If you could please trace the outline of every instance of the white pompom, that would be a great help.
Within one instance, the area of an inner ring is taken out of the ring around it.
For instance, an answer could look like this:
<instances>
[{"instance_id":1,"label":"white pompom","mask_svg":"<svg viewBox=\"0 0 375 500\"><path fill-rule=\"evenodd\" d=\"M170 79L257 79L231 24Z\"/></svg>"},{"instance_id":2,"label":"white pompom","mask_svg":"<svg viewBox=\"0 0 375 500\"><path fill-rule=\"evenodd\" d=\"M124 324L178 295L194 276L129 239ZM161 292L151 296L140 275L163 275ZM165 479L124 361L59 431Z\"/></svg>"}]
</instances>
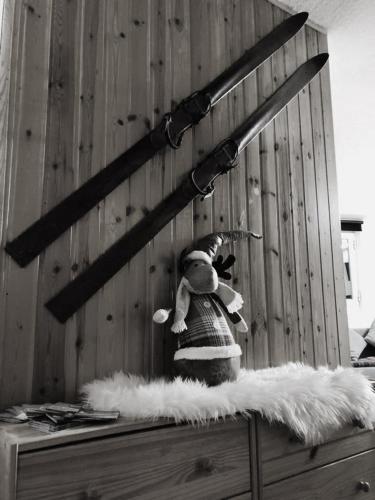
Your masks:
<instances>
[{"instance_id":1,"label":"white pompom","mask_svg":"<svg viewBox=\"0 0 375 500\"><path fill-rule=\"evenodd\" d=\"M165 309L160 309L156 311L153 316L153 321L157 323L163 323L167 321L169 317L169 315L172 309L167 310Z\"/></svg>"}]
</instances>

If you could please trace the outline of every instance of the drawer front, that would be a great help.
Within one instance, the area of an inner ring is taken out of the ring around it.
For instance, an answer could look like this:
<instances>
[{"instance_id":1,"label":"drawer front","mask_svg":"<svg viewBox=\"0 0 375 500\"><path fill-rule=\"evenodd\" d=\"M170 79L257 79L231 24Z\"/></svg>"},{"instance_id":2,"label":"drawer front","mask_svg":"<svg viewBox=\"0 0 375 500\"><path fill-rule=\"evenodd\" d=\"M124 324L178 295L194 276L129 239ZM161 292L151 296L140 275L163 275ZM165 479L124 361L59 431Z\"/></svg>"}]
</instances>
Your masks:
<instances>
[{"instance_id":1,"label":"drawer front","mask_svg":"<svg viewBox=\"0 0 375 500\"><path fill-rule=\"evenodd\" d=\"M248 423L242 419L236 422L221 422L212 424L208 427L194 428L190 426L179 426L97 440L35 452L27 452L19 454L17 490L17 499L37 500L48 499L143 499L212 499L227 498L250 490L250 472Z\"/></svg>"},{"instance_id":2,"label":"drawer front","mask_svg":"<svg viewBox=\"0 0 375 500\"><path fill-rule=\"evenodd\" d=\"M265 487L263 491L263 500L351 500L355 499L368 500L375 498L375 450L371 450L335 463L302 474L292 478L281 481Z\"/></svg>"},{"instance_id":3,"label":"drawer front","mask_svg":"<svg viewBox=\"0 0 375 500\"><path fill-rule=\"evenodd\" d=\"M333 435L329 441L317 447L307 446L292 438L286 426L276 425L270 426L263 422L259 426L259 435L260 455L262 463L262 474L263 484L267 484L328 464L371 449L375 447L375 432L365 432L349 426Z\"/></svg>"},{"instance_id":4,"label":"drawer front","mask_svg":"<svg viewBox=\"0 0 375 500\"><path fill-rule=\"evenodd\" d=\"M225 500L251 500L253 499L252 494L250 491L245 493L231 497Z\"/></svg>"}]
</instances>

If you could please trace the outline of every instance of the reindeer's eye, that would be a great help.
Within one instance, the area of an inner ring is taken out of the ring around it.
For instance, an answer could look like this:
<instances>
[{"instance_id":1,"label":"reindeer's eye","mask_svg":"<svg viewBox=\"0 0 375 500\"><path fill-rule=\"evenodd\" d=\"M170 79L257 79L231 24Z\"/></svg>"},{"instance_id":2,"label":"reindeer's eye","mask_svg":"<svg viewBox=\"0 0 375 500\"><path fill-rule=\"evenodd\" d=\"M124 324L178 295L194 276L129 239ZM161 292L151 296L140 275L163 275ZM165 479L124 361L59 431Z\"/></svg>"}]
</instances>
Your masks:
<instances>
[{"instance_id":1,"label":"reindeer's eye","mask_svg":"<svg viewBox=\"0 0 375 500\"><path fill-rule=\"evenodd\" d=\"M196 263L195 262L194 267L198 267L198 264Z\"/></svg>"}]
</instances>

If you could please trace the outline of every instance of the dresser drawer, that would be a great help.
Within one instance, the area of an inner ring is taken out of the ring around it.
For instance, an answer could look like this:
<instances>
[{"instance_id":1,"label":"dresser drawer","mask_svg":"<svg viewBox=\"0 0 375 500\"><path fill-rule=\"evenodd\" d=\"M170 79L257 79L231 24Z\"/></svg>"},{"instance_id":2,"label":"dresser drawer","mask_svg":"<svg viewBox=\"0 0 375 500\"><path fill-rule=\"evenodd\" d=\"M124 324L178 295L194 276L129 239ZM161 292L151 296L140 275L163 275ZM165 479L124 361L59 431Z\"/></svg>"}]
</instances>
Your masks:
<instances>
[{"instance_id":1,"label":"dresser drawer","mask_svg":"<svg viewBox=\"0 0 375 500\"><path fill-rule=\"evenodd\" d=\"M375 450L371 450L323 467L318 468L286 480L281 481L265 487L263 491L263 500L353 500L351 499L372 500L375 496Z\"/></svg>"},{"instance_id":2,"label":"dresser drawer","mask_svg":"<svg viewBox=\"0 0 375 500\"><path fill-rule=\"evenodd\" d=\"M253 500L253 497L251 492L250 491L242 494L227 498L226 500Z\"/></svg>"},{"instance_id":3,"label":"dresser drawer","mask_svg":"<svg viewBox=\"0 0 375 500\"><path fill-rule=\"evenodd\" d=\"M234 496L250 490L250 472L248 423L242 419L236 422L220 422L212 424L208 427L194 428L190 426L179 426L89 441L20 454L18 464L17 499L37 500L50 499L141 499L219 499Z\"/></svg>"},{"instance_id":4,"label":"dresser drawer","mask_svg":"<svg viewBox=\"0 0 375 500\"><path fill-rule=\"evenodd\" d=\"M292 438L286 426L276 425L271 426L262 421L259 426L259 436L260 456L262 464L262 480L265 485L308 470L337 461L356 454L375 448L375 432L362 431L352 426L348 426L331 436L330 440L317 447L307 446L297 440Z\"/></svg>"}]
</instances>

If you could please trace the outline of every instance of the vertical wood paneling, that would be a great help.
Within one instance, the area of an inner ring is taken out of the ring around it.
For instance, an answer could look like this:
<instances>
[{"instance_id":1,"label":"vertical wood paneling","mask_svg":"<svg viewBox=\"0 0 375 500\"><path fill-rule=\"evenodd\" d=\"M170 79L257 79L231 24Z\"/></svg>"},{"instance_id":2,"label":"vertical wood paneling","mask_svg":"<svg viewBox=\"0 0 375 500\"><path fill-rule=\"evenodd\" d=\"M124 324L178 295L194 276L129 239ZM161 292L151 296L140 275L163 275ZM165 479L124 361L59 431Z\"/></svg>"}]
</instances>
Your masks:
<instances>
[{"instance_id":1,"label":"vertical wood paneling","mask_svg":"<svg viewBox=\"0 0 375 500\"><path fill-rule=\"evenodd\" d=\"M106 151L106 141L102 139L103 135L107 138L107 126L106 119L109 113L108 104L105 93L107 89L104 76L108 73L110 61L105 52L107 39L106 34L107 10L102 9L99 0L87 1L83 2L82 51L80 105L81 121L79 147L79 185L94 174L107 163ZM99 333L102 325L101 302L104 292L100 293L86 304L76 316L77 335L75 345L77 364L77 378L79 385L98 373L97 362L97 353L101 350ZM105 229L103 224L105 201L98 204L94 212L87 215L76 225L78 233L77 237L76 256L73 256L71 269L74 277L91 263L99 255L102 248L100 242ZM113 36L118 38L118 33L114 32ZM113 359L109 350L108 358ZM108 226L109 232L113 226Z\"/></svg>"},{"instance_id":2,"label":"vertical wood paneling","mask_svg":"<svg viewBox=\"0 0 375 500\"><path fill-rule=\"evenodd\" d=\"M268 346L266 292L263 240L250 239L249 244L250 286L251 320L249 324L250 334L249 341L252 341L253 346L254 368L260 368L268 366ZM246 160L247 208L248 227L256 233L262 233L263 224L262 209L260 158L259 151L259 137L256 137L243 153ZM245 0L242 4L242 25L243 43L245 49L254 45L257 39L255 24L254 0L249 1ZM243 82L244 90L244 105L246 117L257 108L258 101L257 76L256 72Z\"/></svg>"},{"instance_id":3,"label":"vertical wood paneling","mask_svg":"<svg viewBox=\"0 0 375 500\"><path fill-rule=\"evenodd\" d=\"M50 67L48 85L49 89L47 122L46 151L44 169L43 204L41 211L46 212L75 188L75 178L78 165L76 152L79 147L76 110L80 86L77 70L76 58L80 57L81 17L77 3L69 3L62 0L53 2L52 19ZM40 256L36 329L35 361L33 380L33 399L50 399L56 395L61 399L64 395L64 359L65 325L57 324L43 305L50 295L56 293L70 277L71 257L71 231L67 231Z\"/></svg>"},{"instance_id":4,"label":"vertical wood paneling","mask_svg":"<svg viewBox=\"0 0 375 500\"><path fill-rule=\"evenodd\" d=\"M247 205L246 166L245 168L246 155L240 155L237 161L239 166L232 171L229 178L231 190L231 196L230 201L231 209L232 229L237 230L245 230L248 228ZM243 297L245 306L243 309L242 315L249 326L251 323L251 312L250 289L249 285L250 277L249 254L249 242L245 240L238 242L234 244L235 249L236 261L233 274L233 286L240 291ZM230 30L230 37L227 46L229 49L231 57L231 62L237 59L241 56L244 49L243 44L241 26L241 16L242 14L240 1L233 1L231 6L229 2L230 12L228 19L227 26ZM245 118L244 89L243 85L239 85L228 95L229 103L229 126L232 131L241 124ZM254 364L253 353L253 346L249 339L251 333L236 333L236 340L241 345L244 366L252 368Z\"/></svg>"},{"instance_id":5,"label":"vertical wood paneling","mask_svg":"<svg viewBox=\"0 0 375 500\"><path fill-rule=\"evenodd\" d=\"M8 117L10 89L11 58L12 52L12 27L14 19L14 12L15 8L14 3L9 0L2 3L2 9L0 12L0 66L2 70L0 74L0 197L0 234L2 236L5 222L6 169L7 152L8 138ZM4 256L2 252L0 255L0 262L3 262ZM1 279L3 278L3 274L1 274Z\"/></svg>"},{"instance_id":6,"label":"vertical wood paneling","mask_svg":"<svg viewBox=\"0 0 375 500\"><path fill-rule=\"evenodd\" d=\"M205 0L198 2L194 1L190 1L191 33L192 42L191 47L191 67L192 89L199 89L209 82L214 75L211 62L212 40L213 25L211 21L213 1ZM212 139L212 120L208 119L201 122L198 127L194 128L192 132L193 139L192 146L193 147L192 156L193 165L195 165L210 152L214 145ZM194 211L193 215L194 225L194 237L199 238L211 232L212 230L212 196L202 200L199 198L194 201Z\"/></svg>"},{"instance_id":7,"label":"vertical wood paneling","mask_svg":"<svg viewBox=\"0 0 375 500\"><path fill-rule=\"evenodd\" d=\"M129 145L142 137L148 130L151 110L150 95L150 66L149 62L150 48L150 1L144 1L132 0L129 4L130 27L129 56L127 71L131 76L128 93L129 107L128 123ZM133 258L126 268L118 273L117 278L125 280L125 293L127 308L125 334L125 357L124 361L129 370L136 373L143 373L148 365L147 360L148 356L147 327L149 320L146 316L147 310L145 298L146 280L146 249L143 249ZM130 213L127 219L128 223L126 230L130 228L142 218L148 211L145 186L149 170L147 165L135 173L128 181Z\"/></svg>"},{"instance_id":8,"label":"vertical wood paneling","mask_svg":"<svg viewBox=\"0 0 375 500\"><path fill-rule=\"evenodd\" d=\"M27 3L19 2L15 4L15 10L12 53L12 65L10 78L9 114L8 133L9 141L7 151L6 165L8 176L6 213L4 217L6 228L5 239L11 239L40 216L41 210L44 159L46 138L48 75L50 49L51 4L35 0ZM5 295L4 309L1 315L5 335L2 345L1 401L14 402L21 400L30 400L32 391L35 337L35 323L37 304L38 261L34 261L25 269L20 269L8 256L3 261L5 278L2 291Z\"/></svg>"},{"instance_id":9,"label":"vertical wood paneling","mask_svg":"<svg viewBox=\"0 0 375 500\"><path fill-rule=\"evenodd\" d=\"M228 22L228 8L232 5L225 0L221 0L212 3L212 48L211 61L213 74L218 74L226 68L231 63L231 54L228 48L228 35L230 38L233 24ZM216 231L226 231L230 226L230 193L229 176L223 176L215 187L215 192L213 196L213 229ZM229 115L229 96L225 96L216 107L212 109L210 119L212 123L212 144L216 145L230 134ZM230 249L224 247L220 250L220 254L227 255Z\"/></svg>"},{"instance_id":10,"label":"vertical wood paneling","mask_svg":"<svg viewBox=\"0 0 375 500\"><path fill-rule=\"evenodd\" d=\"M293 194L291 180L291 169L289 161L288 122L287 108L285 109L275 118L275 151L277 178L279 233L279 243L283 304L283 332L287 360L294 360L299 359L298 322L295 271L294 236L292 205L292 198ZM274 91L286 80L285 57L289 58L285 46L275 54L272 60ZM287 16L279 8L273 7L274 14L273 18L275 26L281 23Z\"/></svg>"},{"instance_id":11,"label":"vertical wood paneling","mask_svg":"<svg viewBox=\"0 0 375 500\"><path fill-rule=\"evenodd\" d=\"M127 130L128 98L130 79L128 71L130 57L129 34L131 27L131 18L129 9L126 3L115 1L107 2L105 13L105 56L106 64L105 85L106 107L105 120L106 134L104 165L125 150L129 145ZM126 282L128 278L126 268L115 276L113 280L99 292L99 305L97 315L97 333L96 372L97 376L106 376L113 370L118 370L122 367L123 361L125 324L126 318L124 314L124 301ZM117 189L104 201L102 213L103 235L103 250L113 244L126 231L126 205L129 200L128 183L124 183Z\"/></svg>"},{"instance_id":12,"label":"vertical wood paneling","mask_svg":"<svg viewBox=\"0 0 375 500\"><path fill-rule=\"evenodd\" d=\"M297 291L298 327L298 333L299 359L305 361L310 364L314 364L314 356L311 311L311 300L309 282L309 271L308 252L306 234L304 182L302 158L302 140L299 116L300 110L298 97L287 106L288 120L289 150L289 159L291 174L291 189L294 242L296 287ZM298 55L302 46L304 57L305 51L305 39L302 31L286 45L287 55L285 59L286 73L289 78L298 66L297 60L303 61ZM294 347L297 352L297 338Z\"/></svg>"},{"instance_id":13,"label":"vertical wood paneling","mask_svg":"<svg viewBox=\"0 0 375 500\"><path fill-rule=\"evenodd\" d=\"M159 1L150 3L153 10L151 15L153 20L151 58L150 64L151 70L151 84L153 91L153 111L151 117L151 126L156 126L163 114L169 111L170 105L172 64L171 51L171 37L170 26L168 22L172 15L170 2ZM172 291L175 285L173 267L173 222L165 227L154 239L148 247L148 258L149 280L147 290L150 319L154 311L160 308L168 308L172 302ZM173 165L168 152L155 156L151 163L149 183L147 187L150 210L172 191L172 185ZM151 375L163 375L165 366L168 362L168 348L174 339L166 325L159 325L150 321L150 336L149 340L150 348L149 371ZM187 214L186 223L191 225L191 215ZM186 85L190 88L190 83L188 79ZM184 23L186 31L188 23ZM189 43L185 43L185 47L189 47Z\"/></svg>"},{"instance_id":14,"label":"vertical wood paneling","mask_svg":"<svg viewBox=\"0 0 375 500\"><path fill-rule=\"evenodd\" d=\"M311 116L310 97L309 87L307 87L299 94L300 112L300 119L304 180L305 202L305 211L309 269L309 282L311 305L312 319L312 331L314 350L314 361L316 365L326 364L327 360L327 354L325 334L324 308L322 286L318 219L317 208L317 200L313 143L313 136ZM306 36L306 30L303 29L303 39L309 48L302 42L300 48L301 50L297 52L298 64L300 64L315 54L310 46Z\"/></svg>"},{"instance_id":15,"label":"vertical wood paneling","mask_svg":"<svg viewBox=\"0 0 375 500\"><path fill-rule=\"evenodd\" d=\"M90 39L82 48L83 72L80 99L82 111L81 128L82 142L85 154L80 153L80 170L81 176L80 183L87 176L93 175L106 165L106 146L108 105L106 80L109 66L106 49L107 45L107 5L100 2L84 2L87 18L83 32L84 40ZM74 358L76 369L76 390L85 382L93 378L97 372L97 362L99 322L99 306L102 296L102 290L87 303L70 322L66 334L66 359L65 368L67 373L70 369L75 372L70 359ZM103 201L83 219L77 223L78 241L73 250L72 273L74 277L96 259L101 253L105 230L104 219L104 213L105 201ZM74 373L66 391L70 391L73 385Z\"/></svg>"},{"instance_id":16,"label":"vertical wood paneling","mask_svg":"<svg viewBox=\"0 0 375 500\"><path fill-rule=\"evenodd\" d=\"M171 81L171 99L166 105L167 112L186 96L188 96L196 84L195 80L196 74L193 68L195 57L192 53L191 39L192 35L192 25L193 5L189 2L184 0L172 0L167 22L169 28L171 48L164 63L168 64L168 76ZM171 290L171 301L168 306L173 308L175 300L175 290L179 283L178 258L182 249L190 243L193 235L193 206L192 204L179 213L171 225L173 229L173 248L174 254L171 259L170 249L164 248L164 264L161 278ZM173 188L177 187L181 181L191 169L193 158L192 135L190 131L184 138L181 148L177 151L169 151L166 156L167 165ZM166 343L164 365L164 373L170 374L173 370L173 356L176 345L176 338L167 325L165 333Z\"/></svg>"},{"instance_id":17,"label":"vertical wood paneling","mask_svg":"<svg viewBox=\"0 0 375 500\"><path fill-rule=\"evenodd\" d=\"M318 217L320 249L320 259L324 306L325 334L327 345L327 360L329 366L337 366L339 359L338 352L337 329L336 315L335 312L336 304L334 290L334 283L332 263L332 252L330 222L329 204L327 178L323 123L321 98L320 75L310 83L312 127L313 131L314 151ZM316 31L309 28L308 31L308 53L319 53Z\"/></svg>"},{"instance_id":18,"label":"vertical wood paneling","mask_svg":"<svg viewBox=\"0 0 375 500\"><path fill-rule=\"evenodd\" d=\"M343 274L344 273L341 245L341 232L338 202L337 183L333 129L332 107L329 68L328 64L323 69L320 76L321 82L321 93L322 109L324 125L325 148L327 175L329 211L330 213L330 225L332 249L332 255L334 279L334 287L336 303L336 310L339 360L342 365L350 365L350 359L348 328L346 304ZM327 40L326 36L317 32L319 52L328 52Z\"/></svg>"},{"instance_id":19,"label":"vertical wood paneling","mask_svg":"<svg viewBox=\"0 0 375 500\"><path fill-rule=\"evenodd\" d=\"M3 3L3 8L0 14L0 66L2 70L0 74L0 235L1 247L5 243L6 237L6 230L7 204L8 194L7 187L10 172L7 168L7 152L8 144L9 110L10 85L12 54L12 28L14 20L15 7L13 1L9 0ZM4 360L4 344L6 336L5 325L5 306L6 302L5 281L5 271L6 256L4 252L0 252L0 376L3 372L2 368Z\"/></svg>"},{"instance_id":20,"label":"vertical wood paneling","mask_svg":"<svg viewBox=\"0 0 375 500\"><path fill-rule=\"evenodd\" d=\"M223 99L199 125L186 134L179 151L165 150L145 165L25 269L21 269L1 252L0 346L1 404L34 399L73 399L82 383L119 369L149 375L169 374L176 340L168 326L152 324L152 313L159 307L172 307L179 278L177 262L180 251L194 239L214 230L251 229L264 235L263 240L242 241L221 250L225 256L231 251L236 255L232 284L245 298L243 314L251 330L235 336L243 348L243 365L257 368L299 359L314 364L348 363L347 327L340 246L329 77L328 68L290 104L241 155L237 169L217 180L214 197L190 205L169 224L65 325L61 325L44 309L44 302L80 272L175 188L190 169L265 100L306 58L326 49L326 37L309 28L300 32L250 77ZM2 245L145 134L168 111L193 91L201 88L288 15L264 0L89 0L16 2L12 33L2 22L1 59L7 65L5 46L11 55L9 77L0 77L0 134L3 140L0 147L0 180ZM12 5L5 1L3 18L12 19Z\"/></svg>"},{"instance_id":21,"label":"vertical wood paneling","mask_svg":"<svg viewBox=\"0 0 375 500\"><path fill-rule=\"evenodd\" d=\"M273 121L260 135L261 181L262 191L263 227L267 306L267 317L269 352L269 361L272 366L286 361L286 354L284 338L283 313L283 301L281 277L280 248L279 236L277 179L275 155L275 125ZM274 90L271 60L277 56L273 56L258 69L258 103L263 102ZM271 4L257 0L256 5L256 27L258 37L262 37L273 29L273 13Z\"/></svg>"}]
</instances>

